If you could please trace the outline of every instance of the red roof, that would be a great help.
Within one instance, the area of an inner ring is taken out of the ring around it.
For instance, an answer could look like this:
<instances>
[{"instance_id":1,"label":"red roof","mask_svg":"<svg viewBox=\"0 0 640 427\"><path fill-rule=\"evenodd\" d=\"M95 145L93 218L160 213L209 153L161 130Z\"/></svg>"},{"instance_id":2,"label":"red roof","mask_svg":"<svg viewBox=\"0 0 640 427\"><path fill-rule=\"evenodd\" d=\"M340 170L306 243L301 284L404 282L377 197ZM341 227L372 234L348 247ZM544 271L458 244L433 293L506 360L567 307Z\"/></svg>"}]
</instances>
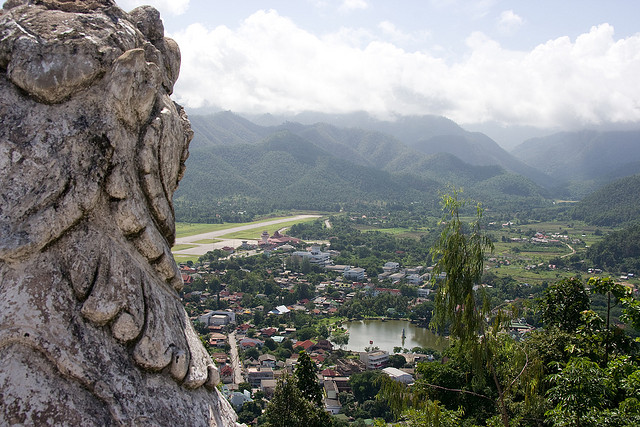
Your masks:
<instances>
[{"instance_id":1,"label":"red roof","mask_svg":"<svg viewBox=\"0 0 640 427\"><path fill-rule=\"evenodd\" d=\"M322 371L321 370L321 374L325 377L337 377L341 375L336 371L332 369L329 368Z\"/></svg>"},{"instance_id":2,"label":"red roof","mask_svg":"<svg viewBox=\"0 0 640 427\"><path fill-rule=\"evenodd\" d=\"M307 350L315 344L315 343L309 340L304 340L306 341L299 341L295 343L294 347L302 347L305 351Z\"/></svg>"},{"instance_id":3,"label":"red roof","mask_svg":"<svg viewBox=\"0 0 640 427\"><path fill-rule=\"evenodd\" d=\"M277 230L268 240L269 243L274 244L279 244L292 243L296 244L301 243L299 239L284 235L280 234Z\"/></svg>"},{"instance_id":4,"label":"red roof","mask_svg":"<svg viewBox=\"0 0 640 427\"><path fill-rule=\"evenodd\" d=\"M265 328L261 330L261 334L265 336L272 337L277 331L278 330L272 327L271 327L269 328Z\"/></svg>"}]
</instances>

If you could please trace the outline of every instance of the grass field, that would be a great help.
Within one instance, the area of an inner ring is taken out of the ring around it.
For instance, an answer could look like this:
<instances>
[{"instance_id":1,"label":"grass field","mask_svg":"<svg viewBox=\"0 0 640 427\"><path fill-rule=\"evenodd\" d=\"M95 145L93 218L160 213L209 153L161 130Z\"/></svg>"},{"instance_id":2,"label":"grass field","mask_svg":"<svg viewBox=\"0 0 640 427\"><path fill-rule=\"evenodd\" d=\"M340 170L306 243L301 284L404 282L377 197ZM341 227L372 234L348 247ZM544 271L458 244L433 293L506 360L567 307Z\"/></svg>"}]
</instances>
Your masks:
<instances>
[{"instance_id":1,"label":"grass field","mask_svg":"<svg viewBox=\"0 0 640 427\"><path fill-rule=\"evenodd\" d=\"M220 241L220 239L204 239L193 242L193 243L204 244L211 244Z\"/></svg>"},{"instance_id":2,"label":"grass field","mask_svg":"<svg viewBox=\"0 0 640 427\"><path fill-rule=\"evenodd\" d=\"M193 248L193 247L197 247L195 245L183 244L179 244L172 247L172 251L176 251Z\"/></svg>"},{"instance_id":3,"label":"grass field","mask_svg":"<svg viewBox=\"0 0 640 427\"><path fill-rule=\"evenodd\" d=\"M277 224L265 226L239 232L227 234L220 238L233 239L239 239L256 240L260 239L262 232L266 230L270 235L274 235L275 231L279 230L283 228L288 228L295 224L315 221L315 220L319 218L309 218L295 221L285 222Z\"/></svg>"},{"instance_id":4,"label":"grass field","mask_svg":"<svg viewBox=\"0 0 640 427\"><path fill-rule=\"evenodd\" d=\"M363 232L367 232L378 231L384 233L393 235L393 236L402 238L405 237L418 239L422 236L426 234L431 230L425 227L417 228L397 227L391 228L387 228L367 226L356 226L357 229Z\"/></svg>"},{"instance_id":5,"label":"grass field","mask_svg":"<svg viewBox=\"0 0 640 427\"><path fill-rule=\"evenodd\" d=\"M199 256L195 255L178 255L174 254L173 257L177 264L189 262L187 261L197 262L199 258Z\"/></svg>"},{"instance_id":6,"label":"grass field","mask_svg":"<svg viewBox=\"0 0 640 427\"><path fill-rule=\"evenodd\" d=\"M176 237L184 237L220 230L234 226L237 224L211 224L189 223L176 222Z\"/></svg>"},{"instance_id":7,"label":"grass field","mask_svg":"<svg viewBox=\"0 0 640 427\"><path fill-rule=\"evenodd\" d=\"M262 223L275 220L286 219L287 216L279 217L267 218L256 221L243 223L206 224L176 222L176 237L186 237L199 234L247 225L258 225ZM301 220L286 222L269 226L261 227L241 233L234 233L229 235L225 235L226 238L243 238L256 239L264 229L272 233L284 227L289 227L294 224L304 222L313 221L318 218L309 218ZM254 237L246 237L247 234Z\"/></svg>"},{"instance_id":8,"label":"grass field","mask_svg":"<svg viewBox=\"0 0 640 427\"><path fill-rule=\"evenodd\" d=\"M602 227L590 226L578 221L550 221L518 225L514 225L510 228L495 229L489 230L495 245L494 254L487 257L507 258L512 265L503 265L496 268L492 266L490 271L499 276L510 276L522 282L533 284L538 284L544 281L551 283L555 282L561 278L575 275L577 271L568 271L563 269L549 270L547 266L553 258L566 257L572 253L571 249L565 244L561 245L534 245L529 243L511 242L502 242L503 237L508 240L515 237L526 238L536 232L541 232L548 235L556 233L569 236L567 243L575 250L579 257L583 258L587 247L600 240L613 229ZM527 270L526 265L543 265L539 268ZM577 239L579 243L573 243Z\"/></svg>"}]
</instances>

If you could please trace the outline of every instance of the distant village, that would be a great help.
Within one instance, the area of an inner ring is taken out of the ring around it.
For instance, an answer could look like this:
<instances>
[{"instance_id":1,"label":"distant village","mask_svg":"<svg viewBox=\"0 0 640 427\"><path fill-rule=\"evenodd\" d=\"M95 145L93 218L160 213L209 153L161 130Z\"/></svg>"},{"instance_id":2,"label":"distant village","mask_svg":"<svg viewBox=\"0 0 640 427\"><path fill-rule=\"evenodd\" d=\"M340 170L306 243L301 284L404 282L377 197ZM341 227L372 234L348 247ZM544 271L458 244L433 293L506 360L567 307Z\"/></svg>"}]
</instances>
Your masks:
<instances>
[{"instance_id":1,"label":"distant village","mask_svg":"<svg viewBox=\"0 0 640 427\"><path fill-rule=\"evenodd\" d=\"M258 245L267 254L297 258L321 269L335 278L312 285L303 274L282 268L271 273L277 286L292 293L296 286L303 284L311 288L312 294L291 304L277 305L267 311L263 305L243 307L245 292L231 292L223 282L215 296L209 291L191 291L183 295L188 312L194 313L191 319L207 343L211 354L219 368L223 385L222 391L239 413L246 402L270 399L275 389L277 380L286 373L293 373L301 350L306 352L316 364L318 382L324 389L324 407L327 412L349 419L344 413L339 397L341 393L352 393L349 383L350 376L377 369L395 381L410 384L416 380L416 362L439 360L439 353L425 349L397 349L393 352L376 348L372 338L370 347L360 352L347 351L343 349L348 341L348 334L339 324L330 326L327 336L321 337L296 328L290 318L297 313L304 313L318 319L336 316L340 307L361 292L373 298L382 294L401 295L400 283L413 290L412 305L416 306L428 300L433 290L431 283L433 267L414 266L402 267L396 262L387 262L375 281L368 278L364 269L346 265L335 265L332 260L339 254L332 250L323 251L320 245L313 245L304 250L295 249L301 244L300 240L277 233L271 236L264 232ZM224 273L211 270L209 263L200 265L181 265L182 277L188 291L193 281ZM193 308L212 298L228 307L222 310L206 309L196 314ZM533 328L524 321L513 323L513 334L522 334ZM345 338L339 344L331 341L340 334ZM255 324L256 315L265 320L260 326ZM252 246L244 244L239 250L253 250ZM231 256L235 250L228 247L227 252ZM391 310L387 313L392 317L398 315Z\"/></svg>"}]
</instances>

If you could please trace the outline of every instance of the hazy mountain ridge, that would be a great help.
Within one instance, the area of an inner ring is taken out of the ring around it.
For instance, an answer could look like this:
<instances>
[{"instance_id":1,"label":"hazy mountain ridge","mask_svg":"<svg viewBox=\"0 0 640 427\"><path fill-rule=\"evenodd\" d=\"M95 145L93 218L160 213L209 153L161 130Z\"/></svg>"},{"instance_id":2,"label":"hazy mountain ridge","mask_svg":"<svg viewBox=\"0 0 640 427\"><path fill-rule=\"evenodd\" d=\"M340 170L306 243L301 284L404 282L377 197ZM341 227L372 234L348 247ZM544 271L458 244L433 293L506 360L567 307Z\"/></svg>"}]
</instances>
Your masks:
<instances>
[{"instance_id":1,"label":"hazy mountain ridge","mask_svg":"<svg viewBox=\"0 0 640 427\"><path fill-rule=\"evenodd\" d=\"M314 125L322 123L342 128L366 130L380 133L417 151L429 155L441 153L449 153L454 155L469 164L482 166L497 165L509 171L526 176L541 185L551 187L556 185L554 180L518 159L498 145L495 141L486 135L479 132L469 132L451 120L444 117L428 115L422 116L407 116L399 117L394 120L378 120L365 113L360 112L351 114L337 115L314 113L303 113L290 118L306 125ZM271 115L270 120L276 119Z\"/></svg>"},{"instance_id":2,"label":"hazy mountain ridge","mask_svg":"<svg viewBox=\"0 0 640 427\"><path fill-rule=\"evenodd\" d=\"M176 194L178 205L193 204L203 207L211 201L241 197L265 201L277 208L293 208L320 209L329 205L336 206L358 203L374 203L421 201L436 204L438 193L448 185L463 186L469 196L497 207L509 198L511 203L526 200L542 203L545 191L526 178L515 175L496 165L486 166L471 165L448 153L429 155L414 150L391 136L380 132L353 128L340 128L324 123L309 125L289 122L273 127L262 127L225 111L217 115L195 118L196 132L187 164L187 172ZM198 131L210 122L211 126L205 131Z\"/></svg>"},{"instance_id":3,"label":"hazy mountain ridge","mask_svg":"<svg viewBox=\"0 0 640 427\"><path fill-rule=\"evenodd\" d=\"M612 180L633 174L640 173L640 131L636 130L622 131L602 131L584 130L576 132L561 132L546 137L529 139L518 146L512 151L513 155L529 165L538 169L554 178L563 182L570 190L571 195L580 198Z\"/></svg>"},{"instance_id":4,"label":"hazy mountain ridge","mask_svg":"<svg viewBox=\"0 0 640 427\"><path fill-rule=\"evenodd\" d=\"M552 179L517 159L503 149L492 139L478 132L468 132L449 119L437 116L424 116L402 117L394 121L380 121L364 113L337 115L313 113L304 113L293 117L298 121L285 121L278 125L260 126L231 112L223 112L208 116L194 116L196 135L191 146L213 145L231 143L255 143L272 133L285 129L310 141L336 157L348 159L354 163L386 170L393 173L404 172L433 177L418 165L425 162L423 157L441 153L451 153L470 165L488 166L496 165L508 171L526 176L540 185L551 187L555 185ZM257 118L263 123L273 124L285 118L268 115ZM207 122L211 123L210 129L204 130Z\"/></svg>"},{"instance_id":5,"label":"hazy mountain ridge","mask_svg":"<svg viewBox=\"0 0 640 427\"><path fill-rule=\"evenodd\" d=\"M257 143L273 132L272 129L262 126L257 125L246 119L231 112L225 111L209 115L190 115L189 118L194 133L194 137L191 143L191 148L197 148L202 146L221 145L252 143Z\"/></svg>"},{"instance_id":6,"label":"hazy mountain ridge","mask_svg":"<svg viewBox=\"0 0 640 427\"><path fill-rule=\"evenodd\" d=\"M330 203L346 203L357 200L370 201L386 200L390 201L425 198L425 188L436 194L441 184L424 179L418 180L412 184L410 180L374 168L357 165L345 160L337 158L291 132L283 131L274 134L262 143L204 147L194 148L188 161L188 172L181 183L176 200L200 203L207 200L230 198L240 194L246 197L280 202L280 207L297 207L311 209Z\"/></svg>"}]
</instances>

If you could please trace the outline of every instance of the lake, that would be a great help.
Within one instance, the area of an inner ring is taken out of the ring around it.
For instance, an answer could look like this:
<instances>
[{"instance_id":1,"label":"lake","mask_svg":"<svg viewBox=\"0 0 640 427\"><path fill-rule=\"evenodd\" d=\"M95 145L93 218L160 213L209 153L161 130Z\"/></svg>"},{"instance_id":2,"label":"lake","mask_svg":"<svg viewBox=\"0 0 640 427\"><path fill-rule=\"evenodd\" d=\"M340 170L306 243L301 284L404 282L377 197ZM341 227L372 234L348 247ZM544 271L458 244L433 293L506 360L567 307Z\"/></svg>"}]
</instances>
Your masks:
<instances>
[{"instance_id":1,"label":"lake","mask_svg":"<svg viewBox=\"0 0 640 427\"><path fill-rule=\"evenodd\" d=\"M393 353L393 349L397 346L409 349L416 347L426 347L436 349L440 351L446 346L446 342L438 339L436 335L427 328L419 327L406 320L363 320L343 323L343 327L349 331L349 340L348 344L345 348L352 351L365 351L365 347L376 346L383 350ZM402 334L403 328L405 331L406 338L403 341ZM373 344L369 343L373 340Z\"/></svg>"}]
</instances>

